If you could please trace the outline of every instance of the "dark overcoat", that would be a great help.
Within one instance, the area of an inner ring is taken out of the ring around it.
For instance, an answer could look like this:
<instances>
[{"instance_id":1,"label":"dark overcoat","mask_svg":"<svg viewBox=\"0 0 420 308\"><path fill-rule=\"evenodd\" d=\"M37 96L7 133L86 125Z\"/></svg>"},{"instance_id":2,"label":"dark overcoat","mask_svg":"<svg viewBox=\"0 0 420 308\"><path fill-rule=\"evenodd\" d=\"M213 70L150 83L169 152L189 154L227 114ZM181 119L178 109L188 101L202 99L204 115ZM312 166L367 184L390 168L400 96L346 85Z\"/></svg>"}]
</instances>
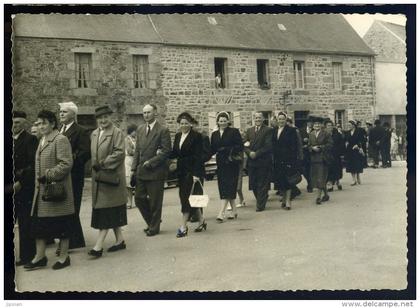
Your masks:
<instances>
[{"instance_id":1,"label":"dark overcoat","mask_svg":"<svg viewBox=\"0 0 420 308\"><path fill-rule=\"evenodd\" d=\"M364 166L364 156L360 152L360 148L361 150L364 140L364 136L360 131L356 129L352 134L351 130L346 132L345 135L346 149L345 154L346 168L346 172L351 173L362 173ZM354 147L357 145L357 148Z\"/></svg>"},{"instance_id":2,"label":"dark overcoat","mask_svg":"<svg viewBox=\"0 0 420 308\"><path fill-rule=\"evenodd\" d=\"M171 153L171 157L177 159L177 172L178 176L184 176L188 174L198 177L203 177L204 163L203 165L202 157L203 145L202 147L203 139L201 134L191 129L180 149L179 145L182 134L180 132L175 135L172 154Z\"/></svg>"}]
</instances>

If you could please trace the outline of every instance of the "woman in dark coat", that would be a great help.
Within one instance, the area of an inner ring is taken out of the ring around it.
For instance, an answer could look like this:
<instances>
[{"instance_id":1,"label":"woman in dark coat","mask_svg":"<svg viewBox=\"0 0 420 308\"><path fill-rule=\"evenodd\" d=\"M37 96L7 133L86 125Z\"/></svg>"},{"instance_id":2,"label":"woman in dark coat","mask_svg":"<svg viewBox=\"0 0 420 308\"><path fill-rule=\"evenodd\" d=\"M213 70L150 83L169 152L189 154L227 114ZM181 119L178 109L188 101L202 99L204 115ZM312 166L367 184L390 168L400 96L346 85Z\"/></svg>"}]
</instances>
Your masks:
<instances>
[{"instance_id":1,"label":"woman in dark coat","mask_svg":"<svg viewBox=\"0 0 420 308\"><path fill-rule=\"evenodd\" d=\"M229 202L232 208L232 212L228 219L237 219L237 211L235 202L237 191L239 170L240 162L243 158L240 153L243 151L243 143L238 129L229 127L230 118L228 112L220 112L216 118L218 129L211 134L211 149L213 154L216 153L217 175L218 186L220 198L222 201L220 210L216 220L223 223L225 212Z\"/></svg>"},{"instance_id":2,"label":"woman in dark coat","mask_svg":"<svg viewBox=\"0 0 420 308\"><path fill-rule=\"evenodd\" d=\"M31 214L32 218L31 235L35 237L36 241L36 254L33 260L24 266L25 269L31 270L47 266L47 258L45 254L47 239L56 238L60 238L61 250L58 261L52 266L55 270L70 266L70 258L68 255L69 239L75 228L74 212L75 212L71 180L71 170L73 163L71 146L69 140L63 135L58 132L57 125L58 122L54 113L50 111L43 110L38 114L39 128L41 136L35 159L35 190ZM54 182L61 182L64 186L66 195L63 201L45 201L43 197L45 193L47 184Z\"/></svg>"},{"instance_id":3,"label":"woman in dark coat","mask_svg":"<svg viewBox=\"0 0 420 308\"><path fill-rule=\"evenodd\" d=\"M273 175L278 188L283 192L282 208L289 210L291 209L291 191L295 184L291 185L288 181L288 176L292 176L298 172L298 138L295 129L290 127L286 124L287 115L283 112L280 112L277 117L278 126L273 133L273 147L274 169Z\"/></svg>"},{"instance_id":4,"label":"woman in dark coat","mask_svg":"<svg viewBox=\"0 0 420 308\"><path fill-rule=\"evenodd\" d=\"M322 129L323 118L315 118L313 122L313 131L309 135L309 139L308 148L310 153L311 167L311 180L314 188L318 188L318 193L316 201L316 204L321 204L321 203L329 200L329 196L326 188L328 173L328 165L332 160L331 156L332 144L332 139L329 133ZM322 192L324 194L321 199Z\"/></svg>"},{"instance_id":5,"label":"woman in dark coat","mask_svg":"<svg viewBox=\"0 0 420 308\"><path fill-rule=\"evenodd\" d=\"M346 149L345 153L346 167L346 172L351 173L353 181L352 186L359 184L361 184L360 173L363 173L364 161L364 157L365 153L363 153L362 146L364 141L364 137L360 130L357 129L356 122L352 121L348 121L351 125L351 129L345 134L345 139Z\"/></svg>"},{"instance_id":6,"label":"woman in dark coat","mask_svg":"<svg viewBox=\"0 0 420 308\"><path fill-rule=\"evenodd\" d=\"M127 248L120 228L127 224L127 210L126 206L127 198L125 170L124 159L125 161L125 146L123 132L114 126L111 120L112 110L107 106L102 106L95 109L95 114L98 124L98 128L92 132L91 142L92 176L92 215L91 224L92 228L100 230L94 247L87 253L93 257L98 258L102 256L104 242L109 230L113 229L116 241L117 242L106 251L113 252Z\"/></svg>"},{"instance_id":7,"label":"woman in dark coat","mask_svg":"<svg viewBox=\"0 0 420 308\"><path fill-rule=\"evenodd\" d=\"M193 117L188 112L183 112L178 116L177 121L181 130L175 135L172 153L170 157L177 159L176 168L178 177L179 191L179 196L181 204L181 210L183 217L181 226L178 230L176 235L178 238L187 236L188 232L187 222L192 214L198 215L199 225L194 232L200 232L207 229L207 225L199 208L192 208L189 199L191 192L195 194L203 194L202 186L204 175L204 165L202 159L203 143L203 139L200 133L196 132L192 128L194 121Z\"/></svg>"},{"instance_id":8,"label":"woman in dark coat","mask_svg":"<svg viewBox=\"0 0 420 308\"><path fill-rule=\"evenodd\" d=\"M340 180L343 176L343 168L341 156L344 155L345 146L344 142L344 138L333 125L333 123L330 119L325 122L326 127L326 131L331 135L333 144L331 154L331 160L328 165L328 181L327 185L328 187L327 191L333 191L335 185L337 185L338 190L342 190L342 185L340 184Z\"/></svg>"}]
</instances>

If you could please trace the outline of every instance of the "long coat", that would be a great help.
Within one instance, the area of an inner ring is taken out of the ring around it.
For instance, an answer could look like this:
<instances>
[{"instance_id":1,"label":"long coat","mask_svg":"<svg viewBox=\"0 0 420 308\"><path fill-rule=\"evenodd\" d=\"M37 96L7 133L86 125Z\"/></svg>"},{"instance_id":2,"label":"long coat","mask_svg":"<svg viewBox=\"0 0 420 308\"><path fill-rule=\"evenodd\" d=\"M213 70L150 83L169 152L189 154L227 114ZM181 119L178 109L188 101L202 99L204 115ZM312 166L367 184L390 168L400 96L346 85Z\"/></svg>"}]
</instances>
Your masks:
<instances>
[{"instance_id":1,"label":"long coat","mask_svg":"<svg viewBox=\"0 0 420 308\"><path fill-rule=\"evenodd\" d=\"M242 153L243 149L243 145L241 136L239 130L235 128L226 127L221 137L219 130L212 133L211 138L211 147L212 153L217 153L216 157L217 169L217 176L219 192L220 199L235 199L237 189L239 174L239 169L240 163L235 161L230 161L228 156Z\"/></svg>"},{"instance_id":2,"label":"long coat","mask_svg":"<svg viewBox=\"0 0 420 308\"><path fill-rule=\"evenodd\" d=\"M71 146L67 138L59 133L57 130L55 130L45 137L44 145L40 142L36 153L35 164L35 179L46 176L48 182L59 181L63 181L66 193L66 197L64 201L58 202L51 202L43 201L41 197L44 193L45 189L45 184L41 184L35 180L35 189L31 214L33 217L35 214L39 217L56 217L74 214L75 210L71 180L71 170L73 163ZM37 213L35 213L35 206L37 206Z\"/></svg>"},{"instance_id":3,"label":"long coat","mask_svg":"<svg viewBox=\"0 0 420 308\"><path fill-rule=\"evenodd\" d=\"M364 137L360 131L356 129L353 134L349 130L345 135L346 149L345 153L346 167L346 172L351 173L362 173L364 165L364 158L358 149L353 149L356 144L360 150L364 141Z\"/></svg>"},{"instance_id":4,"label":"long coat","mask_svg":"<svg viewBox=\"0 0 420 308\"><path fill-rule=\"evenodd\" d=\"M135 172L138 179L143 180L165 180L168 174L168 159L171 153L171 142L169 130L158 122L156 122L148 135L146 134L147 130L147 124L141 125L137 131L136 146L131 170ZM152 168L147 169L142 166L148 160Z\"/></svg>"},{"instance_id":5,"label":"long coat","mask_svg":"<svg viewBox=\"0 0 420 308\"><path fill-rule=\"evenodd\" d=\"M118 186L114 186L103 183L96 182L95 179L97 172L92 169L92 205L94 209L109 208L120 206L126 204L127 200L125 170L124 162L125 156L125 150L124 137L122 131L111 124L103 132L101 137L99 137L100 129L98 128L92 132L91 139L91 152L92 166L98 164L102 165L104 170L106 170L121 181Z\"/></svg>"},{"instance_id":6,"label":"long coat","mask_svg":"<svg viewBox=\"0 0 420 308\"><path fill-rule=\"evenodd\" d=\"M332 163L329 164L328 179L330 181L334 182L340 180L343 176L343 166L342 162L341 157L344 153L345 149L344 138L342 134L338 132L339 131L335 128L334 128L331 135L332 137L333 142L332 155Z\"/></svg>"},{"instance_id":7,"label":"long coat","mask_svg":"<svg viewBox=\"0 0 420 308\"><path fill-rule=\"evenodd\" d=\"M325 188L326 183L328 175L328 164L333 163L332 154L332 146L333 142L330 134L324 130L320 130L317 137L314 129L309 135L309 149L311 156L311 180L314 187L321 189ZM316 152L311 149L315 146L320 146L320 151Z\"/></svg>"}]
</instances>

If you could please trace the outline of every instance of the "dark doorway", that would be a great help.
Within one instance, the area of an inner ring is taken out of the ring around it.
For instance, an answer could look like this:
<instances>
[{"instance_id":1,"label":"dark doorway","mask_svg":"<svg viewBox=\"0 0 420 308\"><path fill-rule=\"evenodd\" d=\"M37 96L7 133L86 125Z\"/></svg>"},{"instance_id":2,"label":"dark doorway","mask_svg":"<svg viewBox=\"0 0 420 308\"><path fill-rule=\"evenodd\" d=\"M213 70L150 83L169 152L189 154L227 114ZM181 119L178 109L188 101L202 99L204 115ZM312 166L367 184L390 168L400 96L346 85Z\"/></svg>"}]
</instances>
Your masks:
<instances>
[{"instance_id":1,"label":"dark doorway","mask_svg":"<svg viewBox=\"0 0 420 308\"><path fill-rule=\"evenodd\" d=\"M309 115L309 111L294 111L294 116L295 126L299 128L303 128L306 127L306 124L308 120Z\"/></svg>"}]
</instances>

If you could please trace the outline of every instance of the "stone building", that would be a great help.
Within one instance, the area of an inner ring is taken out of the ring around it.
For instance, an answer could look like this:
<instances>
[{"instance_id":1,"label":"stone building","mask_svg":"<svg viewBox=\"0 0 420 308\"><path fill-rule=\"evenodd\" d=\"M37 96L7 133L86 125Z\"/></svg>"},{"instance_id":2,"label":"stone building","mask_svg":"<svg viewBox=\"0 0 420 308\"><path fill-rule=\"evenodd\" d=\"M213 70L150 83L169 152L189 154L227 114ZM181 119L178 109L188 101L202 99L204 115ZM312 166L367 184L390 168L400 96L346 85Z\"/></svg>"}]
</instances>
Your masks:
<instances>
[{"instance_id":1,"label":"stone building","mask_svg":"<svg viewBox=\"0 0 420 308\"><path fill-rule=\"evenodd\" d=\"M75 100L80 107L79 122L88 127L95 127L93 110L97 106L108 102L115 111L115 121L124 128L130 121L139 124L143 121L141 112L144 105L149 102L157 103L162 121L175 133L176 117L181 111L189 111L195 116L205 131L214 129L216 113L222 110L231 112L235 127L244 128L251 125L253 112L262 110L268 122L275 111L286 110L295 120L297 125L303 125L309 115L327 116L345 126L349 119L372 119L375 100L374 73L374 54L341 15L327 14L237 14L231 15L215 14L109 15L17 15L13 22L14 39L13 50L13 91L15 108L23 109L34 118L37 110L44 108L57 109L57 103L66 100Z\"/></svg>"},{"instance_id":2,"label":"stone building","mask_svg":"<svg viewBox=\"0 0 420 308\"><path fill-rule=\"evenodd\" d=\"M406 34L404 26L382 21L376 20L367 31L363 38L366 43L377 55L375 59L376 98L375 113L381 121L390 123L392 128L396 128L397 132L405 131L406 127L406 107L407 103L406 88Z\"/></svg>"}]
</instances>

